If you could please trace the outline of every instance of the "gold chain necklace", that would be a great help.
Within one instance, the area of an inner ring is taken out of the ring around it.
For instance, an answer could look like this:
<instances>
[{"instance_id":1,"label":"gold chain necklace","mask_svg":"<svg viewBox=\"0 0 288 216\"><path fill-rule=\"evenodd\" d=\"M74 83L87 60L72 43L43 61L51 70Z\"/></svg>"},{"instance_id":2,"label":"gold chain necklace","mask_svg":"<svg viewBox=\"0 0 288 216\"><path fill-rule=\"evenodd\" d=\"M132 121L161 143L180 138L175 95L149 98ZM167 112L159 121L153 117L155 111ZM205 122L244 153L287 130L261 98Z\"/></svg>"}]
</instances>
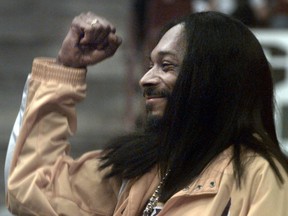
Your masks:
<instances>
[{"instance_id":1,"label":"gold chain necklace","mask_svg":"<svg viewBox=\"0 0 288 216\"><path fill-rule=\"evenodd\" d=\"M153 211L154 208L156 207L159 200L160 195L162 190L162 187L166 179L169 172L169 170L168 170L165 175L160 182L153 194L149 200L143 212L143 215L141 216L150 216Z\"/></svg>"}]
</instances>

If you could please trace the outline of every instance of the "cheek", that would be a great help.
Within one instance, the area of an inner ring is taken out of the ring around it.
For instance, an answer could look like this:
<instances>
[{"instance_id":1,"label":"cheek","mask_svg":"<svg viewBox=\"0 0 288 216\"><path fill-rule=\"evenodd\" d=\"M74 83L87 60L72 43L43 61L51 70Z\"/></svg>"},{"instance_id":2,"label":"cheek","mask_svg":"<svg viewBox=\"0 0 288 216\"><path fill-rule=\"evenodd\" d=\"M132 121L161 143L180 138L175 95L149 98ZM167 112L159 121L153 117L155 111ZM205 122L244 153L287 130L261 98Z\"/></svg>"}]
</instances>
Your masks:
<instances>
[{"instance_id":1,"label":"cheek","mask_svg":"<svg viewBox=\"0 0 288 216\"><path fill-rule=\"evenodd\" d=\"M170 90L171 91L172 91L175 85L177 78L177 76L175 75L170 75L170 76L166 78L166 85Z\"/></svg>"}]
</instances>

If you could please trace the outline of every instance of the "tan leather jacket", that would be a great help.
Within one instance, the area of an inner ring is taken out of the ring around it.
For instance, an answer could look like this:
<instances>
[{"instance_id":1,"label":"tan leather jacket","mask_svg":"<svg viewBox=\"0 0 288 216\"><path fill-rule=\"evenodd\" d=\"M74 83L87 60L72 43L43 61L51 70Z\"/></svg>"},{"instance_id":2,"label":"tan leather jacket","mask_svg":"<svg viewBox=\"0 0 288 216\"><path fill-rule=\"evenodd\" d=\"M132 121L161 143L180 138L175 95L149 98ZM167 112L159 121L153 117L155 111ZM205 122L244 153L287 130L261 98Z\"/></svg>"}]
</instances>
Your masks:
<instances>
[{"instance_id":1,"label":"tan leather jacket","mask_svg":"<svg viewBox=\"0 0 288 216\"><path fill-rule=\"evenodd\" d=\"M147 201L154 191L159 182L159 177L155 168L137 180L130 181L125 184L119 179L112 178L108 180L102 178L105 172L98 172L98 159L101 154L101 151L88 152L75 161L68 154L69 144L67 139L76 132L76 120L75 105L85 97L86 86L85 82L86 70L65 68L55 64L52 59L35 59L33 65L31 76L28 81L28 89L27 102L20 123L12 159L8 161L9 168L7 190L7 205L14 214L23 215L41 215L48 216L65 215L69 216L92 215L104 216L113 215L118 216L122 215L133 216L140 215ZM267 161L256 155L249 155L252 159L247 168L241 189L236 186L231 163L230 148L219 156L203 173L199 178L190 185L177 193L166 202L159 216L221 216L230 199L229 216L288 216L288 178L281 166L278 165L285 181L284 185L278 181Z\"/></svg>"}]
</instances>

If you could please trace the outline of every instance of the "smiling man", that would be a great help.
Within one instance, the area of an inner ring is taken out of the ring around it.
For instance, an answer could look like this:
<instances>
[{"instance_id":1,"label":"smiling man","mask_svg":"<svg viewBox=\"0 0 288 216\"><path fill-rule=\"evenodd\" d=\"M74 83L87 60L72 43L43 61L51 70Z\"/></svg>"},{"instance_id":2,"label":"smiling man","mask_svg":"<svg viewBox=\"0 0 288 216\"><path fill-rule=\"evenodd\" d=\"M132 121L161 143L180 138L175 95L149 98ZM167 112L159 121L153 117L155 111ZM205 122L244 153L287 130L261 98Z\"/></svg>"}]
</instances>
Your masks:
<instances>
[{"instance_id":1,"label":"smiling man","mask_svg":"<svg viewBox=\"0 0 288 216\"><path fill-rule=\"evenodd\" d=\"M150 68L140 81L146 103L148 126L141 131L118 138L110 143L104 150L88 152L75 161L68 154L69 145L68 137L76 132L76 104L85 97L86 87L86 67L97 63L113 55L121 42L113 26L106 20L92 13L82 14L74 19L60 51L57 59L36 58L24 92L22 108L15 124L8 150L6 172L8 177L7 192L7 204L11 212L17 215L50 215L147 216L189 216L193 215L210 216L252 216L267 215L288 216L288 168L287 161L281 150L276 136L273 115L273 88L270 67L259 43L247 27L238 21L216 12L205 12L191 15L168 25L150 56Z\"/></svg>"},{"instance_id":2,"label":"smiling man","mask_svg":"<svg viewBox=\"0 0 288 216\"><path fill-rule=\"evenodd\" d=\"M167 31L165 35L161 39L158 44L154 49L151 54L150 63L150 67L148 71L142 78L140 81L140 86L143 88L144 96L146 100L146 105L148 117L151 116L157 116L162 117L167 103L167 99L171 94L176 81L178 75L180 71L180 67L182 63L184 56L185 44L185 36L183 32L184 28L182 24L178 24Z\"/></svg>"}]
</instances>

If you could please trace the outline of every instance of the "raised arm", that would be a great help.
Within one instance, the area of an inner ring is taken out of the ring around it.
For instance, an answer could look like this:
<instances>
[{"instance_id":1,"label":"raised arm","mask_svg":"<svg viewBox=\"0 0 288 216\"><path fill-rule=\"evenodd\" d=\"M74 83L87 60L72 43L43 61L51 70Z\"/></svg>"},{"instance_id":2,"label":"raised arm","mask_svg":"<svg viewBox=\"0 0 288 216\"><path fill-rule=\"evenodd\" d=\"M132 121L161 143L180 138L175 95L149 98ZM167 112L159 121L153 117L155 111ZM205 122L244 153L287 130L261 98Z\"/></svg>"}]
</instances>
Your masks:
<instances>
[{"instance_id":1,"label":"raised arm","mask_svg":"<svg viewBox=\"0 0 288 216\"><path fill-rule=\"evenodd\" d=\"M86 74L86 66L97 63L113 55L122 41L115 35L115 28L106 20L91 13L79 15L74 19L60 51L57 59L38 58L34 60L31 74L27 82L27 99L23 105L23 115L18 115L19 131L14 137L17 143L10 142L13 148L9 151L12 155L11 160L7 160L8 174L7 193L6 197L8 208L16 215L93 215L111 215L115 207L120 182L115 179L102 180L103 172L98 172L98 159L102 153L97 151L87 153L75 161L68 155L69 145L68 138L76 132L77 123L76 118L75 105L85 98L86 86L85 80Z\"/></svg>"}]
</instances>

